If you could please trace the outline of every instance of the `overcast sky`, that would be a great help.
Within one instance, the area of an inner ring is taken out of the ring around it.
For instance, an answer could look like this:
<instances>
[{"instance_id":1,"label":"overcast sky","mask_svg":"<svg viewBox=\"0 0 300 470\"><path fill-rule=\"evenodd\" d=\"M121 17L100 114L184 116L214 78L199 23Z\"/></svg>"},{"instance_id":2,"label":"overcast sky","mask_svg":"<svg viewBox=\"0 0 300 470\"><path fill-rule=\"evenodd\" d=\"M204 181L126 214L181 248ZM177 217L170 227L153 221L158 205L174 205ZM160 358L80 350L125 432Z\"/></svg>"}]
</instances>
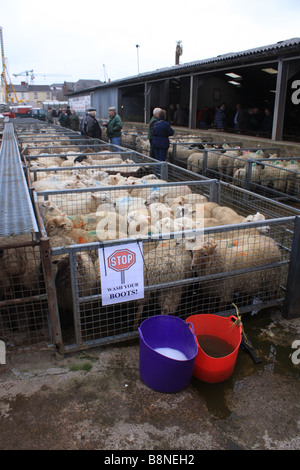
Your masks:
<instances>
[{"instance_id":1,"label":"overcast sky","mask_svg":"<svg viewBox=\"0 0 300 470\"><path fill-rule=\"evenodd\" d=\"M36 77L34 84L46 84L83 79L115 80L166 67L175 65L176 41L182 41L183 53L180 59L181 64L216 56L230 52L235 52L275 43L282 40L300 36L300 0L184 0L154 0L147 2L140 0L10 0L0 0L0 24L3 28L4 50L11 81L16 84L25 78L21 76L16 78L12 75L33 69Z\"/></svg>"}]
</instances>

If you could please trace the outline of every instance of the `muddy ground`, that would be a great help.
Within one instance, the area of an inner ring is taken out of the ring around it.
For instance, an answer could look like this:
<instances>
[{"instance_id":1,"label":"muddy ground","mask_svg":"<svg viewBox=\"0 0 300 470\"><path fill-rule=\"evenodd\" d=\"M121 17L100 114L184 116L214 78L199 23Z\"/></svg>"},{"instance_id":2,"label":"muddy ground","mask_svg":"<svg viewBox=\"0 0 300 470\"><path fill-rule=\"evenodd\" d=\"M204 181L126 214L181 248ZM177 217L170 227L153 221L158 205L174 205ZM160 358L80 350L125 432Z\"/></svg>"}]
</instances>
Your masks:
<instances>
[{"instance_id":1,"label":"muddy ground","mask_svg":"<svg viewBox=\"0 0 300 470\"><path fill-rule=\"evenodd\" d=\"M138 340L76 353L62 357L50 351L19 355L8 355L6 365L0 365L0 449L47 449L158 450L216 450L239 449L252 450L273 449L300 449L300 365L295 364L300 357L292 346L293 341L300 340L300 319L284 320L277 311L259 317L244 320L245 331L251 334L251 340L263 362L257 365L245 351L240 350L233 375L226 381L220 384L206 384L194 378L186 389L174 394L159 393L149 388L141 381L139 374L139 349Z\"/></svg>"}]
</instances>

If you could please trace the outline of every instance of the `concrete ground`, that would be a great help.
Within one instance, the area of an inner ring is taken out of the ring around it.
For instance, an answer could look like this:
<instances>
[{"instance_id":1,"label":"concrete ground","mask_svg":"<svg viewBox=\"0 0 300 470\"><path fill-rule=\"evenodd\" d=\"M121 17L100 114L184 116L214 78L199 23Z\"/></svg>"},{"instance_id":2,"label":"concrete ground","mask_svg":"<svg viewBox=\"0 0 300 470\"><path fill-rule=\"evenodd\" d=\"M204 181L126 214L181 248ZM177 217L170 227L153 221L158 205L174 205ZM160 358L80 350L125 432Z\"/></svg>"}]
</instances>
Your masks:
<instances>
[{"instance_id":1,"label":"concrete ground","mask_svg":"<svg viewBox=\"0 0 300 470\"><path fill-rule=\"evenodd\" d=\"M174 394L159 393L149 388L141 381L139 374L139 351L138 340L107 347L87 350L62 357L48 351L16 356L8 356L6 365L0 365L0 449L64 449L73 450L77 449L132 450L183 450L274 449L300 449L300 375L299 354L292 347L293 342L298 340L300 349L300 319L284 320L278 312L272 312L265 317L245 319L244 326L263 362L257 365L245 351L240 350L233 374L227 381L219 384L206 384L194 378L184 390Z\"/></svg>"}]
</instances>

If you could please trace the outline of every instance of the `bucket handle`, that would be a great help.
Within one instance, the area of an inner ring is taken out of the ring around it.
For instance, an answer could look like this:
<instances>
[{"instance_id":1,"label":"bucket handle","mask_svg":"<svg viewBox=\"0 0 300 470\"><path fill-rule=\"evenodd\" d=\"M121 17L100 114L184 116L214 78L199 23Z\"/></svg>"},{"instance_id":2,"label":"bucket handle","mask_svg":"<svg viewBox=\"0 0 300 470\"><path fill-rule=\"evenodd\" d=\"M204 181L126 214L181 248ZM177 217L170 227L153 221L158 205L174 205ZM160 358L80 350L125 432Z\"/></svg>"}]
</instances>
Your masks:
<instances>
[{"instance_id":1,"label":"bucket handle","mask_svg":"<svg viewBox=\"0 0 300 470\"><path fill-rule=\"evenodd\" d=\"M194 326L193 323L189 322L187 324L191 330L191 331L195 338Z\"/></svg>"},{"instance_id":2,"label":"bucket handle","mask_svg":"<svg viewBox=\"0 0 300 470\"><path fill-rule=\"evenodd\" d=\"M138 329L140 336L143 342L144 341L145 343L144 339L141 328L139 326Z\"/></svg>"}]
</instances>

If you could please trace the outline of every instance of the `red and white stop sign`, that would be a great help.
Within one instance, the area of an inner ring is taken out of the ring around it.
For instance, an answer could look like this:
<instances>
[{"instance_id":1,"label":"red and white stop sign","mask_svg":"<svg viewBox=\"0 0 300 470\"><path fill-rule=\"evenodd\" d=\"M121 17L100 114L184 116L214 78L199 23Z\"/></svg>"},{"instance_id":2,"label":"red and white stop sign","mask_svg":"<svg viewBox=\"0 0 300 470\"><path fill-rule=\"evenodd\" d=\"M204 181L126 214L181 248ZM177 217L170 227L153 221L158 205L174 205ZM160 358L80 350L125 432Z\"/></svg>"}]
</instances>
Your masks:
<instances>
[{"instance_id":1,"label":"red and white stop sign","mask_svg":"<svg viewBox=\"0 0 300 470\"><path fill-rule=\"evenodd\" d=\"M136 260L136 254L133 252L127 249L122 249L124 250L117 250L111 254L108 258L108 266L112 269L116 271L123 271L127 270L135 264Z\"/></svg>"}]
</instances>

